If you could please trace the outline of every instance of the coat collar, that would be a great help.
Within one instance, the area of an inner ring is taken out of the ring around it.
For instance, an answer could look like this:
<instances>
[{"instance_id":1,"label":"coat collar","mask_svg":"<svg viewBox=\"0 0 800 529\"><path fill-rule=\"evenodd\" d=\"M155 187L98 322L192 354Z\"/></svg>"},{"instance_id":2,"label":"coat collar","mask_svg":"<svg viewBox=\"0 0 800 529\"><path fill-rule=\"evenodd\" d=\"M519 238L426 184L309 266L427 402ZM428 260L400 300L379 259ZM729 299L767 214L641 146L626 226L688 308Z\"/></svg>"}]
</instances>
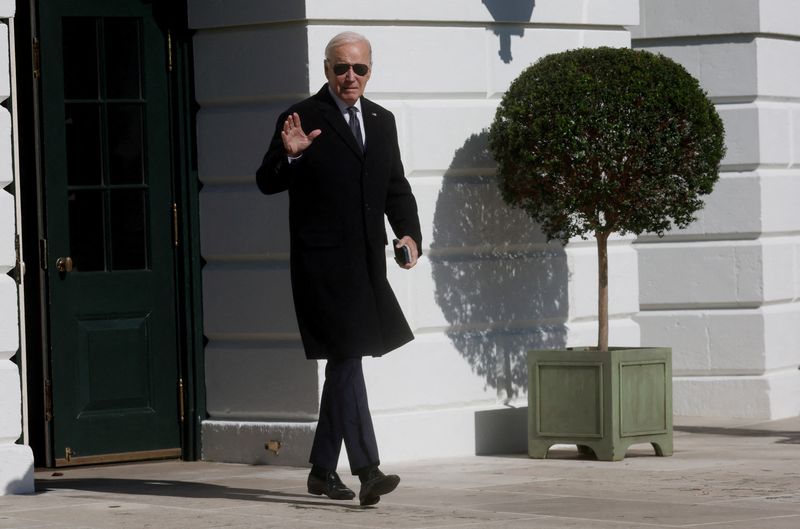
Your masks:
<instances>
[{"instance_id":1,"label":"coat collar","mask_svg":"<svg viewBox=\"0 0 800 529\"><path fill-rule=\"evenodd\" d=\"M348 125L329 91L327 83L315 95L320 110L323 117L354 153L363 158L364 154L359 147ZM370 134L370 143L374 139L373 132L375 129L370 125L375 123L376 114L371 109L371 102L365 98L361 96L361 110L365 128Z\"/></svg>"}]
</instances>

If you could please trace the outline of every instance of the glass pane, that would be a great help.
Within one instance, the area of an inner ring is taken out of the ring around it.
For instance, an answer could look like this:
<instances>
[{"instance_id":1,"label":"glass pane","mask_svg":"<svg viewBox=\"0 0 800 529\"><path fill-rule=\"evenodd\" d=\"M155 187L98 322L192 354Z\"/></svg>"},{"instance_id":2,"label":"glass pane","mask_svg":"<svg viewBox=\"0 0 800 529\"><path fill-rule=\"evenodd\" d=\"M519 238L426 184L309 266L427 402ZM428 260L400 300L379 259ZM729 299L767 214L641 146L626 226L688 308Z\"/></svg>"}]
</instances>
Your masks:
<instances>
[{"instance_id":1,"label":"glass pane","mask_svg":"<svg viewBox=\"0 0 800 529\"><path fill-rule=\"evenodd\" d=\"M79 17L64 17L62 21L64 81L65 99L96 99L98 95L98 61L97 28L96 19Z\"/></svg>"},{"instance_id":2,"label":"glass pane","mask_svg":"<svg viewBox=\"0 0 800 529\"><path fill-rule=\"evenodd\" d=\"M97 271L105 269L103 192L94 190L81 190L77 191L70 191L68 197L70 252L74 265L74 271Z\"/></svg>"},{"instance_id":3,"label":"glass pane","mask_svg":"<svg viewBox=\"0 0 800 529\"><path fill-rule=\"evenodd\" d=\"M69 185L86 185L99 184L101 180L102 163L101 156L100 108L98 104L86 103L66 103L65 108L65 125L67 156L67 180Z\"/></svg>"},{"instance_id":4,"label":"glass pane","mask_svg":"<svg viewBox=\"0 0 800 529\"><path fill-rule=\"evenodd\" d=\"M104 38L105 42L106 88L106 96L111 99L115 98L138 99L141 95L140 29L138 19L124 18L107 18L105 22Z\"/></svg>"},{"instance_id":5,"label":"glass pane","mask_svg":"<svg viewBox=\"0 0 800 529\"><path fill-rule=\"evenodd\" d=\"M145 190L111 190L112 270L143 269L147 267L146 236L146 207Z\"/></svg>"},{"instance_id":6,"label":"glass pane","mask_svg":"<svg viewBox=\"0 0 800 529\"><path fill-rule=\"evenodd\" d=\"M110 180L112 184L139 183L144 183L143 154L143 139L142 106L137 104L108 104L107 108L108 120L108 139Z\"/></svg>"}]
</instances>

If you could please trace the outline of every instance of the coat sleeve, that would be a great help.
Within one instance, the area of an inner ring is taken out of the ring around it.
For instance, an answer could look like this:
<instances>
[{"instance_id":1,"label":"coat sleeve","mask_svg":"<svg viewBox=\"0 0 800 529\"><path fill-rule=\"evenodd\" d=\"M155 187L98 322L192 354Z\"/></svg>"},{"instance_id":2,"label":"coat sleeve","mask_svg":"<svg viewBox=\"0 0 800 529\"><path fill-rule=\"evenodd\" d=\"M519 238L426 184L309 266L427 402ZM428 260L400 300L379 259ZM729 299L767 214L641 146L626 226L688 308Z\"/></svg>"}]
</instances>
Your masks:
<instances>
[{"instance_id":1,"label":"coat sleeve","mask_svg":"<svg viewBox=\"0 0 800 529\"><path fill-rule=\"evenodd\" d=\"M392 158L391 172L386 201L386 215L395 234L398 238L408 235L415 241L420 255L422 255L422 238L417 204L410 185L405 176L405 172L401 159L395 121L392 116L391 129L393 136L391 144L393 149Z\"/></svg>"},{"instance_id":2,"label":"coat sleeve","mask_svg":"<svg viewBox=\"0 0 800 529\"><path fill-rule=\"evenodd\" d=\"M256 172L256 179L258 187L264 194L273 194L288 190L291 180L291 176L296 165L299 161L289 164L281 137L281 132L283 124L288 116L288 112L285 112L278 118L273 136L266 153L262 161L261 165Z\"/></svg>"}]
</instances>

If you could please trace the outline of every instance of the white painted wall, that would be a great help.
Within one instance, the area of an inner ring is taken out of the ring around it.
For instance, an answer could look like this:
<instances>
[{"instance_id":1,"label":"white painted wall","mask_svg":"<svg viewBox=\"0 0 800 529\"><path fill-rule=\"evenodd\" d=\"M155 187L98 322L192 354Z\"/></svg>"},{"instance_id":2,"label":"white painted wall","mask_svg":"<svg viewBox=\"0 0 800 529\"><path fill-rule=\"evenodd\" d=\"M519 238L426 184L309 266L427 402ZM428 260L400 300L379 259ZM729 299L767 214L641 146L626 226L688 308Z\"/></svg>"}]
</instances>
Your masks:
<instances>
[{"instance_id":1,"label":"white painted wall","mask_svg":"<svg viewBox=\"0 0 800 529\"><path fill-rule=\"evenodd\" d=\"M612 250L612 343L624 345L643 343L674 347L675 413L763 418L799 414L800 312L800 167L800 4L794 0L641 0L641 26L638 0L436 0L345 0L339 1L191 0L189 18L198 32L195 42L197 93L201 108L198 125L204 271L207 387L210 418L204 425L204 457L212 460L305 464L316 417L323 365L304 360L294 318L289 286L286 197L264 197L255 189L253 176L279 111L322 85L322 50L329 37L345 28L364 32L375 45L375 72L367 95L396 112L406 169L420 203L427 255L411 274L392 269L391 279L417 335L417 341L379 360L367 360L367 377L383 461L513 449L518 443L492 434L525 436L524 415L499 404L525 405L523 351L529 347L591 344L595 339L595 249L589 241L549 246L523 215L505 209L496 193L483 133L507 84L528 64L548 53L583 45L629 45L627 26L634 27L635 45L667 54L683 63L704 84L726 122L728 147L722 177L696 224L662 239L615 240ZM0 107L0 380L0 494L33 491L33 458L29 448L15 443L21 433L19 369L11 359L19 347L16 285L4 274L13 266L14 201L4 189L14 179L9 111ZM0 102L10 96L8 27L0 23ZM262 445L271 438L284 441L278 456L265 451ZM0 0L0 19L13 17L14 1Z\"/></svg>"},{"instance_id":2,"label":"white painted wall","mask_svg":"<svg viewBox=\"0 0 800 529\"><path fill-rule=\"evenodd\" d=\"M640 325L643 343L673 346L674 412L680 415L743 417L765 419L800 415L800 196L800 2L793 0L641 0L641 25L633 30L634 46L673 57L697 77L716 105L726 127L727 154L722 163L721 178L698 221L687 230L671 233L661 240L645 236L635 243L639 254L641 313L636 319Z\"/></svg>"},{"instance_id":3,"label":"white painted wall","mask_svg":"<svg viewBox=\"0 0 800 529\"><path fill-rule=\"evenodd\" d=\"M29 447L16 443L22 432L20 371L16 363L12 361L19 347L17 288L15 281L6 274L15 266L16 258L14 243L14 235L16 231L15 203L14 197L4 189L14 180L14 169L12 151L12 119L9 111L4 105L0 110L0 495L33 492L33 456ZM14 13L14 1L2 0L0 4L0 103L7 101L10 96L9 33L9 19Z\"/></svg>"},{"instance_id":4,"label":"white painted wall","mask_svg":"<svg viewBox=\"0 0 800 529\"><path fill-rule=\"evenodd\" d=\"M196 88L201 109L198 120L202 253L207 263L203 276L209 421L203 425L203 455L208 460L305 464L318 408L323 365L304 360L293 311L288 270L287 196L260 196L253 179L280 111L323 86L323 47L335 33L352 28L368 36L374 47L374 70L366 95L396 113L404 165L420 205L425 256L411 273L390 267L390 279L416 334L417 340L383 358L364 361L382 461L467 454L509 446L508 431L520 431L516 447L525 449L524 415L500 413L503 403L526 405L526 349L593 344L596 340L596 255L592 242L576 241L566 248L545 242L538 229L521 213L507 210L499 197L486 147L486 132L502 93L520 71L545 54L581 46L630 46L626 25L638 24L638 0L441 0L239 1L190 0L190 25L198 31L195 38ZM611 247L611 341L616 345L639 345L639 328L632 318L639 305L638 260L630 239L617 239ZM263 442L272 439L285 441L279 456L265 452ZM496 427L504 416L515 422L508 429Z\"/></svg>"}]
</instances>

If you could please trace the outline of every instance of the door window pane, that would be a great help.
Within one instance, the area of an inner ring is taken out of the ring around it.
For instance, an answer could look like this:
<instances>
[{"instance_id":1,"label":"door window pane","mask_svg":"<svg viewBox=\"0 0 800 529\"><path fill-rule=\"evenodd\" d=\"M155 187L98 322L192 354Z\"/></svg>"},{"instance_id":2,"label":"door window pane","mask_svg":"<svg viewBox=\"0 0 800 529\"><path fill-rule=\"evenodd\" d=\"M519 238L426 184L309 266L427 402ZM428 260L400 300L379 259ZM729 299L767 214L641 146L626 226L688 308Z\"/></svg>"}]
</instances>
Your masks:
<instances>
[{"instance_id":1,"label":"door window pane","mask_svg":"<svg viewBox=\"0 0 800 529\"><path fill-rule=\"evenodd\" d=\"M148 268L148 192L147 188L145 130L146 103L143 99L143 39L140 19L125 17L92 18L84 17L67 17L63 19L66 162L70 242L75 271L128 270Z\"/></svg>"},{"instance_id":2,"label":"door window pane","mask_svg":"<svg viewBox=\"0 0 800 529\"><path fill-rule=\"evenodd\" d=\"M112 270L119 270L143 269L147 267L146 236L146 207L145 190L111 190Z\"/></svg>"},{"instance_id":3,"label":"door window pane","mask_svg":"<svg viewBox=\"0 0 800 529\"><path fill-rule=\"evenodd\" d=\"M105 269L104 224L103 192L94 190L74 190L69 192L68 200L70 251L75 271L99 271Z\"/></svg>"},{"instance_id":4,"label":"door window pane","mask_svg":"<svg viewBox=\"0 0 800 529\"><path fill-rule=\"evenodd\" d=\"M65 125L67 156L67 181L69 185L85 185L100 184L102 168L100 106L92 103L65 103Z\"/></svg>"},{"instance_id":5,"label":"door window pane","mask_svg":"<svg viewBox=\"0 0 800 529\"><path fill-rule=\"evenodd\" d=\"M142 106L138 104L109 104L107 106L108 132L108 147L110 180L112 184L144 183L143 157L144 144L142 116Z\"/></svg>"},{"instance_id":6,"label":"door window pane","mask_svg":"<svg viewBox=\"0 0 800 529\"><path fill-rule=\"evenodd\" d=\"M141 94L140 28L138 19L120 18L106 18L105 22L104 41L105 39L106 94L109 99L139 99Z\"/></svg>"},{"instance_id":7,"label":"door window pane","mask_svg":"<svg viewBox=\"0 0 800 529\"><path fill-rule=\"evenodd\" d=\"M64 17L62 28L63 43L64 89L66 99L96 99L98 95L98 61L97 28L96 19L80 17Z\"/></svg>"}]
</instances>

